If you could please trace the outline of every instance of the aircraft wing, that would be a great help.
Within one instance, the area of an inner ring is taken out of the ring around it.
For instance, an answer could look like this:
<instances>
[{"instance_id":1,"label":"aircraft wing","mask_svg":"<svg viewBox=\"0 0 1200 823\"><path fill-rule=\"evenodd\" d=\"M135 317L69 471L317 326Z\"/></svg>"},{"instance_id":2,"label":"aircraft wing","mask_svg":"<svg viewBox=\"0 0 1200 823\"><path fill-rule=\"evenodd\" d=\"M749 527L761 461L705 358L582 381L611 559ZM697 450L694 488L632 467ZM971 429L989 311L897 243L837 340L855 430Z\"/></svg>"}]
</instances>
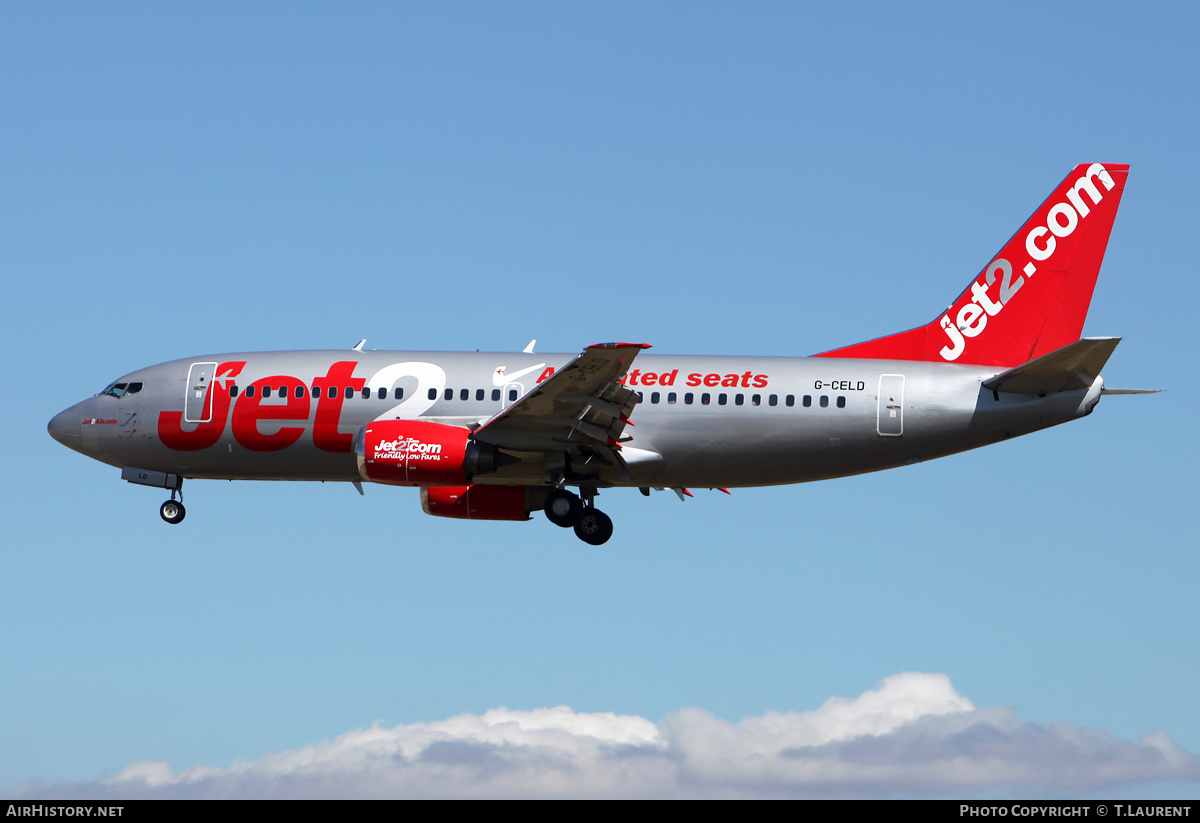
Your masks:
<instances>
[{"instance_id":1,"label":"aircraft wing","mask_svg":"<svg viewBox=\"0 0 1200 823\"><path fill-rule=\"evenodd\" d=\"M546 380L537 385L507 408L488 420L472 434L472 439L515 451L558 451L575 447L596 447L609 450L619 449L618 440L637 401L636 393L619 382L628 371L635 357L647 344L621 343L605 343L590 346Z\"/></svg>"}]
</instances>

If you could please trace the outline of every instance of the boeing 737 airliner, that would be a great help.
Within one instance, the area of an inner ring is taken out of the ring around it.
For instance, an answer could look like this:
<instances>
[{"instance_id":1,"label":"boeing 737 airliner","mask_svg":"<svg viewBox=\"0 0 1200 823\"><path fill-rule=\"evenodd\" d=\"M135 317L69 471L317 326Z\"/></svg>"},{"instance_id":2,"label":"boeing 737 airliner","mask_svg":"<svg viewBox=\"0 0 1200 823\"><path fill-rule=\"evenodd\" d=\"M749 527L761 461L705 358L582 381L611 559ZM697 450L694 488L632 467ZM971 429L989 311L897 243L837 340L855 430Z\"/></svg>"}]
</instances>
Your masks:
<instances>
[{"instance_id":1,"label":"boeing 737 airliner","mask_svg":"<svg viewBox=\"0 0 1200 823\"><path fill-rule=\"evenodd\" d=\"M920 328L806 358L649 355L644 344L608 343L589 346L576 356L540 354L446 353L349 350L206 355L168 362L123 375L98 394L56 415L47 428L59 443L121 469L123 480L171 490L159 513L170 524L184 520L183 478L344 481L419 487L423 509L434 516L525 521L537 510L590 544L602 544L612 535L612 521L593 505L600 488L715 489L813 481L901 466L997 442L1088 415L1105 392L1100 372L1120 338L1079 338L1127 176L1128 165L1093 163L1077 166L944 313Z\"/></svg>"}]
</instances>

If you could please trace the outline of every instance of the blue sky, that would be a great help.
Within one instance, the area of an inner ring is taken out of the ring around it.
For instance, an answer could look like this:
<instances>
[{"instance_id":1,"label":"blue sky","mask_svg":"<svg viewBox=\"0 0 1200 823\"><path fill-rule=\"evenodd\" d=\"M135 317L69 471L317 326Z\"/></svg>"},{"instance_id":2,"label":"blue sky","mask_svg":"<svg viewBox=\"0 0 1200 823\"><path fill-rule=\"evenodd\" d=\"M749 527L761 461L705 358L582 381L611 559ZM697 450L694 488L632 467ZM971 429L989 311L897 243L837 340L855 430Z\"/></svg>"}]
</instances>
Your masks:
<instances>
[{"instance_id":1,"label":"blue sky","mask_svg":"<svg viewBox=\"0 0 1200 823\"><path fill-rule=\"evenodd\" d=\"M915 691L929 711L1017 712L996 733L1098 740L1138 758L1143 734L1166 732L1183 766L1067 784L1030 777L1047 753L1013 746L1009 758L1030 771L882 784L855 772L833 785L787 773L782 794L1198 794L1200 740L1195 464L1195 184L1198 10L1182 2L1138 10L1115 4L861 4L852 9L796 4L206 4L202 7L116 3L7 6L0 32L0 207L6 442L0 645L0 791L137 793L140 782L95 784L149 761L165 794L201 763L220 795L231 766L336 740L377 723L396 734L501 707L528 713L569 705L565 734L608 740L578 729L610 713L676 741L700 713L753 734L753 719L780 713L803 726L833 697L859 708ZM445 522L422 515L415 491L331 485L191 482L186 524L168 528L155 513L161 498L46 437L48 418L138 366L214 351L348 347L411 349L573 351L602 340L650 341L660 353L805 355L924 323L951 301L1071 168L1084 160L1133 164L1084 333L1125 337L1105 372L1109 386L1167 388L1160 396L1106 398L1091 418L987 449L888 473L803 486L675 496L604 493L618 532L603 549L590 549L540 518L527 524ZM438 793L411 774L361 791ZM525 793L622 793L600 778L592 788L525 786ZM723 775L711 784L752 795L766 784ZM871 727L854 719L828 740L851 740ZM495 795L501 788L466 775L456 785Z\"/></svg>"}]
</instances>

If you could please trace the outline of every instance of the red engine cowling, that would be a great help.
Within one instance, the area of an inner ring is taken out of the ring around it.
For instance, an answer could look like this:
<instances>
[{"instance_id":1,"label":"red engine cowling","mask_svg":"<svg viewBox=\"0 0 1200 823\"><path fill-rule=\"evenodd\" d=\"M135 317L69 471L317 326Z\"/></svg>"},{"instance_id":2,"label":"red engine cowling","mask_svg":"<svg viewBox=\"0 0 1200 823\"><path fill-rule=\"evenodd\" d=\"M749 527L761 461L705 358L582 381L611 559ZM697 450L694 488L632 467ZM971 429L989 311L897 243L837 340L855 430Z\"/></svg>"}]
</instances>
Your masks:
<instances>
[{"instance_id":1,"label":"red engine cowling","mask_svg":"<svg viewBox=\"0 0 1200 823\"><path fill-rule=\"evenodd\" d=\"M527 488L523 486L491 485L472 485L448 487L425 487L421 489L421 504L425 513L437 516L465 519L522 521L530 519Z\"/></svg>"},{"instance_id":2,"label":"red engine cowling","mask_svg":"<svg viewBox=\"0 0 1200 823\"><path fill-rule=\"evenodd\" d=\"M470 484L475 475L496 470L496 451L493 446L469 441L469 429L418 420L373 421L360 431L356 448L359 473L366 480L385 484L421 486Z\"/></svg>"}]
</instances>

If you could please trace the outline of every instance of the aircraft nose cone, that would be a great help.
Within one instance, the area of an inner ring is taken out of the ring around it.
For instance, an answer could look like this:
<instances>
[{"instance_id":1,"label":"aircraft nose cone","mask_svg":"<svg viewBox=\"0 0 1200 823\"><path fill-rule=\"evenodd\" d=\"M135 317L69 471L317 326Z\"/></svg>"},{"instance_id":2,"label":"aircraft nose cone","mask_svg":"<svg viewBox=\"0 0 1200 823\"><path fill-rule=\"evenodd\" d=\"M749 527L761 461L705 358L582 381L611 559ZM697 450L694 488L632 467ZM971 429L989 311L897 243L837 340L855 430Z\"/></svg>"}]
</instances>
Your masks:
<instances>
[{"instance_id":1,"label":"aircraft nose cone","mask_svg":"<svg viewBox=\"0 0 1200 823\"><path fill-rule=\"evenodd\" d=\"M55 440L72 449L79 451L82 446L81 421L77 409L73 407L58 414L48 424L48 432Z\"/></svg>"}]
</instances>

